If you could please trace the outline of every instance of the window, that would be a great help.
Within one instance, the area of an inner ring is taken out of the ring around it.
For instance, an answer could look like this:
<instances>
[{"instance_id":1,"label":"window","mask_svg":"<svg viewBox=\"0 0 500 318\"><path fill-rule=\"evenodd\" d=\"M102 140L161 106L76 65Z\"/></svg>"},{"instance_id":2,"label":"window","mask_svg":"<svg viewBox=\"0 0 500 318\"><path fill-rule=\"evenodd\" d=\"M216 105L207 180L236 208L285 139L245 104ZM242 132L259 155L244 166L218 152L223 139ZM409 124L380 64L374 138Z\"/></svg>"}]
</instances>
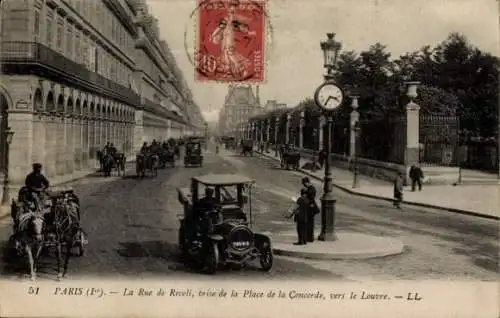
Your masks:
<instances>
[{"instance_id":1,"label":"window","mask_svg":"<svg viewBox=\"0 0 500 318\"><path fill-rule=\"evenodd\" d=\"M71 24L67 26L66 35L66 48L67 54L70 58L71 57L73 56L73 52L72 29Z\"/></svg>"},{"instance_id":2,"label":"window","mask_svg":"<svg viewBox=\"0 0 500 318\"><path fill-rule=\"evenodd\" d=\"M75 59L74 59L78 64L81 60L80 43L80 32L75 30Z\"/></svg>"},{"instance_id":3,"label":"window","mask_svg":"<svg viewBox=\"0 0 500 318\"><path fill-rule=\"evenodd\" d=\"M82 59L82 64L86 66L88 69L89 65L89 50L88 41L86 37L84 37L82 48L82 53L81 51Z\"/></svg>"},{"instance_id":4,"label":"window","mask_svg":"<svg viewBox=\"0 0 500 318\"><path fill-rule=\"evenodd\" d=\"M63 25L62 23L58 23L57 28L56 38L57 48L60 50L62 50L63 30Z\"/></svg>"},{"instance_id":5,"label":"window","mask_svg":"<svg viewBox=\"0 0 500 318\"><path fill-rule=\"evenodd\" d=\"M52 17L48 16L46 19L46 28L47 26L46 35L46 41L48 46L50 47L52 43Z\"/></svg>"},{"instance_id":6,"label":"window","mask_svg":"<svg viewBox=\"0 0 500 318\"><path fill-rule=\"evenodd\" d=\"M116 40L115 27L115 21L114 17L112 17L111 22L111 36L112 40Z\"/></svg>"},{"instance_id":7,"label":"window","mask_svg":"<svg viewBox=\"0 0 500 318\"><path fill-rule=\"evenodd\" d=\"M35 10L34 13L34 32L35 38L38 38L40 34L40 12L37 10Z\"/></svg>"}]
</instances>

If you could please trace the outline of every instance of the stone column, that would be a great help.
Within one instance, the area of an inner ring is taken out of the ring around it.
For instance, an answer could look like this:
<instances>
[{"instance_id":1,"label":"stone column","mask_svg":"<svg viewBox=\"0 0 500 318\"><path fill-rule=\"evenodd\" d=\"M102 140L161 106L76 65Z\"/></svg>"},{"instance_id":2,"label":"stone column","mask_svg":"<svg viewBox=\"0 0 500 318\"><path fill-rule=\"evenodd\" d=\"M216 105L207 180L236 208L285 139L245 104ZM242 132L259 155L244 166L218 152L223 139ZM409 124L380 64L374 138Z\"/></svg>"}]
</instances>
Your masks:
<instances>
[{"instance_id":1,"label":"stone column","mask_svg":"<svg viewBox=\"0 0 500 318\"><path fill-rule=\"evenodd\" d=\"M350 143L349 154L349 158L350 162L354 158L356 149L355 148L356 140L356 136L354 128L356 124L359 120L359 112L357 111L358 105L358 100L357 96L352 96L352 102L351 106L353 110L352 111L350 115Z\"/></svg>"},{"instance_id":2,"label":"stone column","mask_svg":"<svg viewBox=\"0 0 500 318\"><path fill-rule=\"evenodd\" d=\"M74 143L75 149L73 153L74 157L74 163L75 171L80 171L82 168L82 155L81 157L82 151L82 123L81 114L76 114L73 127L74 127Z\"/></svg>"},{"instance_id":3,"label":"stone column","mask_svg":"<svg viewBox=\"0 0 500 318\"><path fill-rule=\"evenodd\" d=\"M96 163L96 155L97 145L95 115L93 112L91 115L90 113L89 124L89 159L90 157L89 163L91 168L93 169L97 166Z\"/></svg>"},{"instance_id":4,"label":"stone column","mask_svg":"<svg viewBox=\"0 0 500 318\"><path fill-rule=\"evenodd\" d=\"M65 128L66 134L65 132L66 137L65 158L65 174L72 174L74 169L74 139L73 135L74 129L74 121L73 114L68 114L65 117Z\"/></svg>"},{"instance_id":5,"label":"stone column","mask_svg":"<svg viewBox=\"0 0 500 318\"><path fill-rule=\"evenodd\" d=\"M279 142L278 143L279 129L279 120L277 117L275 120L275 125L274 138L274 142L275 146L277 146Z\"/></svg>"},{"instance_id":6,"label":"stone column","mask_svg":"<svg viewBox=\"0 0 500 318\"><path fill-rule=\"evenodd\" d=\"M260 122L260 143L263 144L264 142L264 134L265 130L264 127L266 123L267 122L263 119L261 119Z\"/></svg>"},{"instance_id":7,"label":"stone column","mask_svg":"<svg viewBox=\"0 0 500 318\"><path fill-rule=\"evenodd\" d=\"M90 119L88 115L89 114L85 115L83 124L84 124L83 136L84 140L83 156L83 160L84 164L83 165L84 169L86 169L90 168Z\"/></svg>"},{"instance_id":8,"label":"stone column","mask_svg":"<svg viewBox=\"0 0 500 318\"><path fill-rule=\"evenodd\" d=\"M286 116L286 121L285 130L286 128L285 134L286 132L285 139L285 143L288 144L290 143L290 124L291 116L292 115L288 114Z\"/></svg>"},{"instance_id":9,"label":"stone column","mask_svg":"<svg viewBox=\"0 0 500 318\"><path fill-rule=\"evenodd\" d=\"M32 170L30 159L32 158L33 143L37 143L39 140L33 134L33 114L28 111L9 110L8 116L8 122L9 126L14 133L11 144L7 145L9 149L8 169L9 173L9 183L7 191L10 198L17 198L17 192L24 183L26 175Z\"/></svg>"},{"instance_id":10,"label":"stone column","mask_svg":"<svg viewBox=\"0 0 500 318\"><path fill-rule=\"evenodd\" d=\"M271 124L271 120L269 117L266 121L266 142L269 143L270 141Z\"/></svg>"},{"instance_id":11,"label":"stone column","mask_svg":"<svg viewBox=\"0 0 500 318\"><path fill-rule=\"evenodd\" d=\"M32 138L37 141L33 145L31 160L32 163L44 163L45 159L45 142L46 136L45 128L46 130L44 116L42 112L35 112L33 116L33 124Z\"/></svg>"},{"instance_id":12,"label":"stone column","mask_svg":"<svg viewBox=\"0 0 500 318\"><path fill-rule=\"evenodd\" d=\"M319 120L318 139L318 151L320 151L323 149L324 143L324 128L326 124L326 120L325 116L321 115Z\"/></svg>"},{"instance_id":13,"label":"stone column","mask_svg":"<svg viewBox=\"0 0 500 318\"><path fill-rule=\"evenodd\" d=\"M44 171L47 178L53 178L56 174L56 164L57 146L56 141L57 137L57 125L55 113L51 113L45 123L46 127L46 147L44 165Z\"/></svg>"},{"instance_id":14,"label":"stone column","mask_svg":"<svg viewBox=\"0 0 500 318\"><path fill-rule=\"evenodd\" d=\"M419 82L407 82L408 88L407 96L410 98L410 102L406 106L406 117L407 123L406 140L405 163L408 170L411 165L419 164L419 114L420 106L413 101L417 96L417 90Z\"/></svg>"},{"instance_id":15,"label":"stone column","mask_svg":"<svg viewBox=\"0 0 500 318\"><path fill-rule=\"evenodd\" d=\"M60 176L64 175L66 171L65 167L66 137L65 120L65 116L62 112L57 114L56 121L56 175Z\"/></svg>"},{"instance_id":16,"label":"stone column","mask_svg":"<svg viewBox=\"0 0 500 318\"><path fill-rule=\"evenodd\" d=\"M144 136L143 115L144 112L141 110L136 110L135 113L135 122L133 134L134 134L133 149L134 152L139 152L140 149L142 145L145 140Z\"/></svg>"},{"instance_id":17,"label":"stone column","mask_svg":"<svg viewBox=\"0 0 500 318\"><path fill-rule=\"evenodd\" d=\"M301 112L300 115L299 132L299 148L302 149L304 148L303 141L303 128L305 124L305 116L304 112Z\"/></svg>"}]
</instances>

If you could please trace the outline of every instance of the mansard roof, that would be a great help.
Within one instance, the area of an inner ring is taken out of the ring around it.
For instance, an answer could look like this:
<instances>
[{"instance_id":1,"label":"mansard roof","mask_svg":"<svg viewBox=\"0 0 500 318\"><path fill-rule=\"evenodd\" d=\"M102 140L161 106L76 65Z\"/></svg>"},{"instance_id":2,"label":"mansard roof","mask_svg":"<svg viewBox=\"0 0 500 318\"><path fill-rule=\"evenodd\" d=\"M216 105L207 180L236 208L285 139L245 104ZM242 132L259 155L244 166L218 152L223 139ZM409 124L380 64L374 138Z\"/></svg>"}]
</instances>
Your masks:
<instances>
[{"instance_id":1,"label":"mansard roof","mask_svg":"<svg viewBox=\"0 0 500 318\"><path fill-rule=\"evenodd\" d=\"M226 95L225 104L228 105L251 105L260 106L257 102L256 97L253 92L252 88L249 84L248 86L230 86L228 94Z\"/></svg>"}]
</instances>

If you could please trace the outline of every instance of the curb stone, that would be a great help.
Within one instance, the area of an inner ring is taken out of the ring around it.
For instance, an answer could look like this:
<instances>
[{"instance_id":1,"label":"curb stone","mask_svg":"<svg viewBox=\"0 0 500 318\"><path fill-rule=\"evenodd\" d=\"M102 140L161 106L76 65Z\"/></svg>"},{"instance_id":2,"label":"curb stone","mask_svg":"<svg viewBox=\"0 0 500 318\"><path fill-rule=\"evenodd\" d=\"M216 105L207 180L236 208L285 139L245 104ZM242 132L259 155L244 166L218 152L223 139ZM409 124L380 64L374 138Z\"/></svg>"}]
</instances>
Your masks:
<instances>
[{"instance_id":1,"label":"curb stone","mask_svg":"<svg viewBox=\"0 0 500 318\"><path fill-rule=\"evenodd\" d=\"M418 202L406 201L402 200L402 204L434 209L467 215L489 219L500 220L499 216L490 215L479 213L478 212L446 207L423 203ZM343 191L353 195L375 199L387 201L392 203L396 200L393 199L375 195L362 193L351 190L346 187L338 185L339 184L332 183L333 186ZM306 170L302 169L296 170L311 177L316 180L323 181L323 179L317 176ZM275 160L277 159L268 155L264 153L256 152L261 156Z\"/></svg>"}]
</instances>

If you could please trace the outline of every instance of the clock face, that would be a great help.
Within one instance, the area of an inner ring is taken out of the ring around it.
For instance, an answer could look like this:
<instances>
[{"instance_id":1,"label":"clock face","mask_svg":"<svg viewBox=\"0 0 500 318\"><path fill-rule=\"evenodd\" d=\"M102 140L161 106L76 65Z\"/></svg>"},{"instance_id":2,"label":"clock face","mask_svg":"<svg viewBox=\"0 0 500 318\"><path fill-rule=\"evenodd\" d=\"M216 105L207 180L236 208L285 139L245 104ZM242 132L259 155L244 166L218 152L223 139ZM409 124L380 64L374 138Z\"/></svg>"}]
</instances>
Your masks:
<instances>
[{"instance_id":1,"label":"clock face","mask_svg":"<svg viewBox=\"0 0 500 318\"><path fill-rule=\"evenodd\" d=\"M341 89L336 85L332 83L325 83L319 87L316 93L316 101L319 105L321 107L327 110L332 110L336 108L342 104L343 98L343 93Z\"/></svg>"}]
</instances>

